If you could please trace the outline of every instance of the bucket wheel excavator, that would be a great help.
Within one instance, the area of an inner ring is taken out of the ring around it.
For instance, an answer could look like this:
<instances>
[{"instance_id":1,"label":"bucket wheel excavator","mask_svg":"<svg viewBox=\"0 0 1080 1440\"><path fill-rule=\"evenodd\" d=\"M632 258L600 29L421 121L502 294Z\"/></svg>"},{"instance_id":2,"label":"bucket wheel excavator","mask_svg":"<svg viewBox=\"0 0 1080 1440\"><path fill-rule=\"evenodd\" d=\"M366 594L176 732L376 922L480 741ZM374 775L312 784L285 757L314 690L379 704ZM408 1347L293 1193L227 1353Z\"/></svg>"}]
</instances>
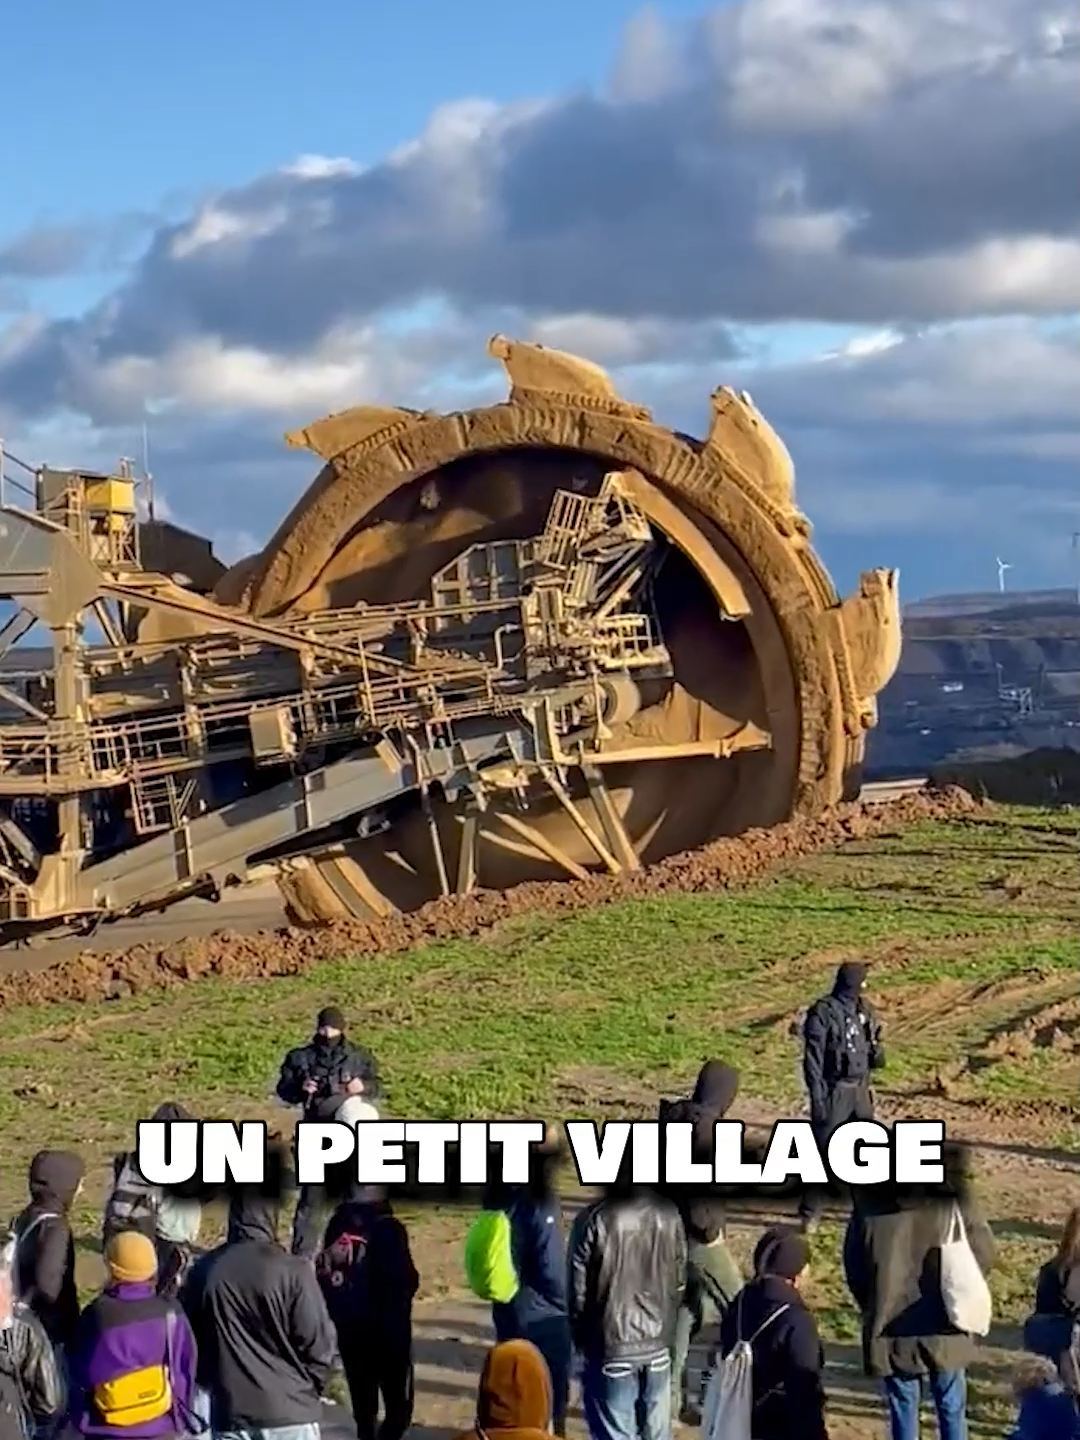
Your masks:
<instances>
[{"instance_id":1,"label":"bucket wheel excavator","mask_svg":"<svg viewBox=\"0 0 1080 1440\"><path fill-rule=\"evenodd\" d=\"M320 457L324 468L262 551L222 575L210 593L171 573L158 545L153 572L143 567L133 478L40 470L34 509L0 508L0 584L10 603L0 653L35 620L51 632L51 665L34 674L11 665L0 686L0 925L4 934L88 927L274 874L295 922L314 924L412 909L443 894L636 868L715 838L825 810L858 789L866 731L876 723L876 697L899 663L900 619L896 571L865 571L856 593L842 602L810 545L810 525L795 505L793 465L783 444L746 394L716 390L708 436L699 441L661 427L589 361L497 336L488 347L510 382L504 402L450 415L363 406L320 420L286 438Z\"/></svg>"}]
</instances>

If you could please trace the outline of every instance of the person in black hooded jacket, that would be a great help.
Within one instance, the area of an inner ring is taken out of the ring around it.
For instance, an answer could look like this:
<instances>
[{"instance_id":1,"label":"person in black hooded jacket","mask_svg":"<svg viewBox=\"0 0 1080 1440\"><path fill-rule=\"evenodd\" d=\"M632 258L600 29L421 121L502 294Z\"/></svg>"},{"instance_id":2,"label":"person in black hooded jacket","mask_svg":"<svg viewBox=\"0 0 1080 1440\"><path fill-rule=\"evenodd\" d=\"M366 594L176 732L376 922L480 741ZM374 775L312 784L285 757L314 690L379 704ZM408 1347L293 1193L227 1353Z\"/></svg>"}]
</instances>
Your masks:
<instances>
[{"instance_id":1,"label":"person in black hooded jacket","mask_svg":"<svg viewBox=\"0 0 1080 1440\"><path fill-rule=\"evenodd\" d=\"M322 1400L337 1363L335 1335L313 1268L307 1261L288 1255L278 1243L280 1198L246 1187L231 1201L227 1243L196 1261L181 1290L180 1301L192 1326L198 1349L197 1383L209 1395L211 1429L247 1435L283 1427L318 1427L322 1417Z\"/></svg>"},{"instance_id":2,"label":"person in black hooded jacket","mask_svg":"<svg viewBox=\"0 0 1080 1440\"><path fill-rule=\"evenodd\" d=\"M804 1024L804 1074L810 1105L810 1118L823 1153L833 1132L841 1125L856 1120L874 1120L874 1108L869 1075L885 1064L879 1020L863 995L868 967L858 962L847 962L839 966L831 993L817 1000L808 1010ZM814 1227L824 1196L807 1192L800 1203L799 1214L805 1230Z\"/></svg>"},{"instance_id":3,"label":"person in black hooded jacket","mask_svg":"<svg viewBox=\"0 0 1080 1440\"><path fill-rule=\"evenodd\" d=\"M344 1098L360 1096L373 1103L381 1099L381 1084L374 1058L369 1051L349 1041L345 1032L345 1019L339 1007L327 1006L318 1014L314 1038L305 1045L290 1050L283 1060L276 1089L277 1096L285 1105L302 1107L301 1121L333 1121ZM311 1257L318 1251L324 1215L328 1207L328 1196L319 1186L301 1186L294 1218L292 1248L293 1254Z\"/></svg>"},{"instance_id":4,"label":"person in black hooded jacket","mask_svg":"<svg viewBox=\"0 0 1080 1440\"><path fill-rule=\"evenodd\" d=\"M727 1356L741 1339L751 1342L753 1394L752 1433L754 1440L828 1440L825 1394L823 1384L824 1355L816 1323L799 1289L810 1264L807 1240L793 1227L778 1225L765 1230L754 1251L754 1278L742 1289L720 1324L720 1353Z\"/></svg>"},{"instance_id":5,"label":"person in black hooded jacket","mask_svg":"<svg viewBox=\"0 0 1080 1440\"><path fill-rule=\"evenodd\" d=\"M686 1406L685 1385L686 1368L692 1340L706 1327L716 1326L743 1284L743 1275L726 1242L726 1212L715 1193L689 1194L679 1190L672 1195L680 1209L688 1242L687 1284L677 1318L672 1358L672 1414L675 1419L694 1408ZM739 1071L714 1058L703 1065L690 1098L661 1102L659 1117L661 1124L682 1122L694 1125L693 1160L712 1161L715 1124L726 1115L738 1093Z\"/></svg>"},{"instance_id":6,"label":"person in black hooded jacket","mask_svg":"<svg viewBox=\"0 0 1080 1440\"><path fill-rule=\"evenodd\" d=\"M390 1202L374 1187L357 1185L330 1218L315 1269L336 1332L339 1352L349 1390L358 1440L402 1440L412 1423L414 1395L412 1352L412 1305L420 1284L404 1224L394 1215ZM383 1423L377 1425L380 1397L383 1405Z\"/></svg>"},{"instance_id":7,"label":"person in black hooded jacket","mask_svg":"<svg viewBox=\"0 0 1080 1440\"><path fill-rule=\"evenodd\" d=\"M81 1156L67 1151L41 1151L33 1158L29 1172L30 1203L14 1221L15 1250L13 1267L15 1296L37 1317L53 1344L62 1349L72 1341L80 1314L74 1270L75 1260L74 1242L69 1217L70 1209L82 1186L85 1169Z\"/></svg>"}]
</instances>

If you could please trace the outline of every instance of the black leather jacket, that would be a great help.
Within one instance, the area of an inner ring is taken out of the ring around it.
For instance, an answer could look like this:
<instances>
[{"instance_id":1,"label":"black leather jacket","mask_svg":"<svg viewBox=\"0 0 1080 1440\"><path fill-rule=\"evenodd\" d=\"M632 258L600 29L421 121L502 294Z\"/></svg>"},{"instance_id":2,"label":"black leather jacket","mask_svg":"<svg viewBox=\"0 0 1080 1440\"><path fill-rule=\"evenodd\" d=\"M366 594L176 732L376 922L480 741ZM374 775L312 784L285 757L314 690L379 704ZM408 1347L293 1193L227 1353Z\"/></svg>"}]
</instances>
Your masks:
<instances>
[{"instance_id":1,"label":"black leather jacket","mask_svg":"<svg viewBox=\"0 0 1080 1440\"><path fill-rule=\"evenodd\" d=\"M686 1283L687 1241L679 1211L672 1202L654 1193L604 1199L581 1212L574 1223L569 1244L569 1314L575 1346L587 1360L602 1362L617 1360L638 1361L650 1359L673 1346L677 1310Z\"/></svg>"},{"instance_id":2,"label":"black leather jacket","mask_svg":"<svg viewBox=\"0 0 1080 1440\"><path fill-rule=\"evenodd\" d=\"M0 1437L23 1436L31 1429L56 1419L62 1413L65 1403L65 1386L52 1344L37 1318L24 1306L18 1303L8 1325L0 1328Z\"/></svg>"},{"instance_id":3,"label":"black leather jacket","mask_svg":"<svg viewBox=\"0 0 1080 1440\"><path fill-rule=\"evenodd\" d=\"M370 1052L341 1036L333 1042L321 1043L316 1039L303 1046L290 1050L283 1061L276 1091L278 1098L288 1105L302 1105L305 1119L333 1118L321 1109L331 1097L344 1098L344 1086L348 1079L358 1078L364 1081L364 1098L375 1103L381 1096L381 1086L374 1059ZM306 1081L314 1081L317 1088L312 1095L305 1094L303 1087Z\"/></svg>"}]
</instances>

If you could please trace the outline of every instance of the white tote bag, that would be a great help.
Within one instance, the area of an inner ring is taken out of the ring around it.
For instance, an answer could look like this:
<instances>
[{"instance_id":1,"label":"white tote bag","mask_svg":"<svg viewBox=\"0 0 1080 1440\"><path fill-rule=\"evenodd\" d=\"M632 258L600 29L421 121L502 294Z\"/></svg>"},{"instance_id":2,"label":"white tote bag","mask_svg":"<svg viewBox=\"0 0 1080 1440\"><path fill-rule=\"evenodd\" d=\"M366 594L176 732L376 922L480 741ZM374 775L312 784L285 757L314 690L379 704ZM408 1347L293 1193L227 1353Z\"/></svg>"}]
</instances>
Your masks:
<instances>
[{"instance_id":1,"label":"white tote bag","mask_svg":"<svg viewBox=\"0 0 1080 1440\"><path fill-rule=\"evenodd\" d=\"M941 1293L947 1318L959 1330L979 1337L988 1335L992 1322L992 1299L990 1289L967 1239L966 1230L959 1206L954 1204L945 1241L941 1246Z\"/></svg>"}]
</instances>

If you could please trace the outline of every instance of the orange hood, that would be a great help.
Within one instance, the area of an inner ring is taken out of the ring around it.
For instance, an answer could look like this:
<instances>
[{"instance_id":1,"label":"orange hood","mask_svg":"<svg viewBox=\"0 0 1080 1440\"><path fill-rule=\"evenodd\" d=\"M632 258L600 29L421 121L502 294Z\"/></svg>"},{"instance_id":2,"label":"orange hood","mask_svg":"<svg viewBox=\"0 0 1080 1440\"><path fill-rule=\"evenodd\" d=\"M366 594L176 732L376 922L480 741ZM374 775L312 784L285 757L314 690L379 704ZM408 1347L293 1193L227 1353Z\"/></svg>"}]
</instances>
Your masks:
<instances>
[{"instance_id":1,"label":"orange hood","mask_svg":"<svg viewBox=\"0 0 1080 1440\"><path fill-rule=\"evenodd\" d=\"M535 1440L539 1436L549 1437L553 1405L553 1389L547 1365L538 1349L525 1339L514 1339L495 1345L488 1353L480 1379L477 1408L477 1429L492 1437L499 1436L501 1440Z\"/></svg>"}]
</instances>

